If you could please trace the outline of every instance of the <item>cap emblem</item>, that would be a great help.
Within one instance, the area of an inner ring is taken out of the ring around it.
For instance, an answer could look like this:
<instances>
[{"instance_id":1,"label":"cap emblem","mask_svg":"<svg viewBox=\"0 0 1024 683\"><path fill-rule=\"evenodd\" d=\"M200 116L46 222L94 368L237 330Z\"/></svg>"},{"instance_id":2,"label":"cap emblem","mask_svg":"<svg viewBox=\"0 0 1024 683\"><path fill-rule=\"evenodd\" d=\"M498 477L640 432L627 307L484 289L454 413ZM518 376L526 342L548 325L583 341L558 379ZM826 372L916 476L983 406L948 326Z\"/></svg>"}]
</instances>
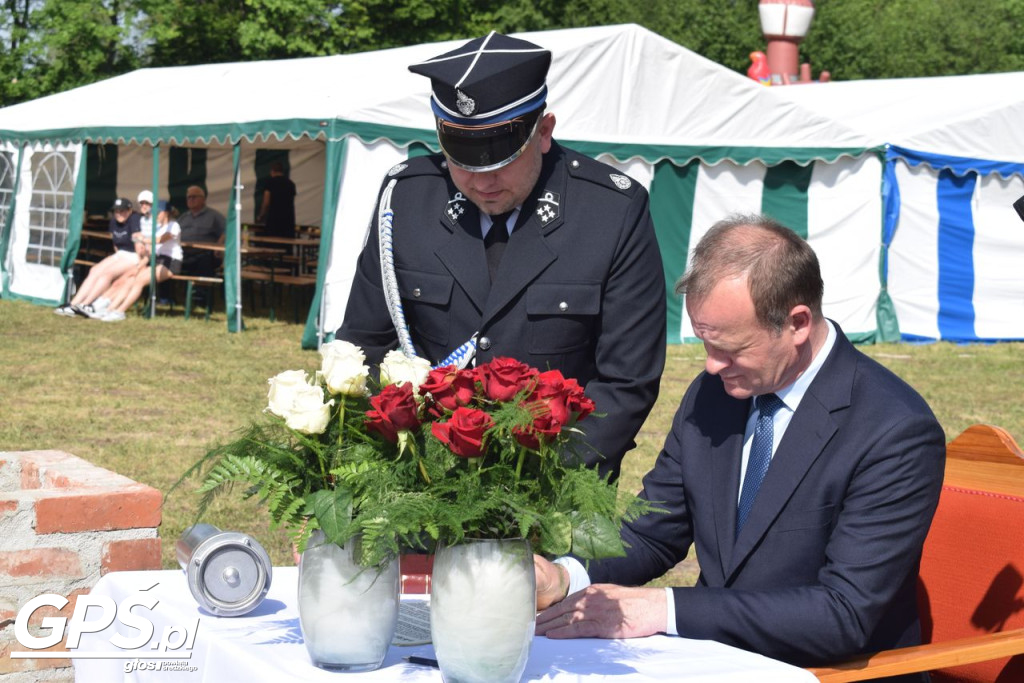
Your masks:
<instances>
[{"instance_id":1,"label":"cap emblem","mask_svg":"<svg viewBox=\"0 0 1024 683\"><path fill-rule=\"evenodd\" d=\"M546 225L559 216L559 211L558 194L546 190L538 200L536 212L541 221L542 225Z\"/></svg>"},{"instance_id":2,"label":"cap emblem","mask_svg":"<svg viewBox=\"0 0 1024 683\"><path fill-rule=\"evenodd\" d=\"M609 176L613 183L621 190L625 190L631 187L632 183L631 179L623 175L617 174L610 174Z\"/></svg>"},{"instance_id":3,"label":"cap emblem","mask_svg":"<svg viewBox=\"0 0 1024 683\"><path fill-rule=\"evenodd\" d=\"M394 166L389 170L387 176L392 177L400 173L406 169L408 165L404 163L399 163Z\"/></svg>"},{"instance_id":4,"label":"cap emblem","mask_svg":"<svg viewBox=\"0 0 1024 683\"><path fill-rule=\"evenodd\" d=\"M476 101L459 89L456 89L457 107L464 116L469 116L475 113L476 109Z\"/></svg>"},{"instance_id":5,"label":"cap emblem","mask_svg":"<svg viewBox=\"0 0 1024 683\"><path fill-rule=\"evenodd\" d=\"M465 213L465 209L462 204L466 201L466 197L461 192L457 192L448 202L445 212L450 220L453 224L457 223L458 219Z\"/></svg>"}]
</instances>

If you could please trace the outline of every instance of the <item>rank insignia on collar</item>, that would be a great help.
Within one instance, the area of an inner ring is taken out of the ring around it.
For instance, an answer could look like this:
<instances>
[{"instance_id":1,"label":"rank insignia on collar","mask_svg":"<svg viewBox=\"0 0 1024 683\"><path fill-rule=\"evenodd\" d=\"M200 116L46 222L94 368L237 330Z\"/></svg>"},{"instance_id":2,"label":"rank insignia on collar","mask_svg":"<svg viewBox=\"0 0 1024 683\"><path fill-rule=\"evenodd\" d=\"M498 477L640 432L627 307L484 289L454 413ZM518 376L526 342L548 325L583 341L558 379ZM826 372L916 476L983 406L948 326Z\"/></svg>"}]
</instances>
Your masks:
<instances>
[{"instance_id":1,"label":"rank insignia on collar","mask_svg":"<svg viewBox=\"0 0 1024 683\"><path fill-rule=\"evenodd\" d=\"M457 192L448 202L445 212L452 224L457 223L458 219L466 212L463 204L467 201L465 196L460 192Z\"/></svg>"},{"instance_id":2,"label":"rank insignia on collar","mask_svg":"<svg viewBox=\"0 0 1024 683\"><path fill-rule=\"evenodd\" d=\"M613 183L621 190L625 190L630 188L632 184L631 179L626 176L618 174L610 174L609 176Z\"/></svg>"},{"instance_id":3,"label":"rank insignia on collar","mask_svg":"<svg viewBox=\"0 0 1024 683\"><path fill-rule=\"evenodd\" d=\"M541 222L545 226L560 215L559 194L545 190L543 194L538 198L537 203L536 212Z\"/></svg>"},{"instance_id":4,"label":"rank insignia on collar","mask_svg":"<svg viewBox=\"0 0 1024 683\"><path fill-rule=\"evenodd\" d=\"M399 163L394 166L388 171L387 176L392 177L400 173L408 167L408 165L404 163Z\"/></svg>"}]
</instances>

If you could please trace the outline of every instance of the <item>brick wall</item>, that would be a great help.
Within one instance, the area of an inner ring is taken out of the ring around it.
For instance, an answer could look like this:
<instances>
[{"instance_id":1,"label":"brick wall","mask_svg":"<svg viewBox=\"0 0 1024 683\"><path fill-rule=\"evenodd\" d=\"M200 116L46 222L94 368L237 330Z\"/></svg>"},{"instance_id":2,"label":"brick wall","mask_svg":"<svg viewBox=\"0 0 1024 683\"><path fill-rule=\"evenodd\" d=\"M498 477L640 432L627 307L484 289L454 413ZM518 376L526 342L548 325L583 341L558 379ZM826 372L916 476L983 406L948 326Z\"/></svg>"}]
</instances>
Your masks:
<instances>
[{"instance_id":1,"label":"brick wall","mask_svg":"<svg viewBox=\"0 0 1024 683\"><path fill-rule=\"evenodd\" d=\"M70 602L58 616L71 617L77 597L88 592L101 576L111 571L161 568L160 540L156 531L160 523L161 492L60 451L31 451L23 452L0 452L0 682L11 683L34 681L68 681L73 678L70 659L11 659L9 652L25 650L14 637L14 623L19 609L30 599L45 592L67 596ZM38 628L43 617L56 615L56 610L43 608L35 612L28 626L35 635L46 635ZM51 649L63 651L63 642Z\"/></svg>"}]
</instances>

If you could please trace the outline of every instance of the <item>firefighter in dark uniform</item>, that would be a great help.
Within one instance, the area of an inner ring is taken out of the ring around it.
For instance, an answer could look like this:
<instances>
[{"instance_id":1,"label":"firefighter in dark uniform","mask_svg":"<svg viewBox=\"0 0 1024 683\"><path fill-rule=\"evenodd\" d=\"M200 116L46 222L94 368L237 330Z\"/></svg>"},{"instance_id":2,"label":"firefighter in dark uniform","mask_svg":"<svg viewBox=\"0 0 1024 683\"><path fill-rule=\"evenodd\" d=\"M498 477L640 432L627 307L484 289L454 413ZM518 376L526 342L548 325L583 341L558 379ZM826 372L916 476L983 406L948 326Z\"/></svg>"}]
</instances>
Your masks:
<instances>
[{"instance_id":1,"label":"firefighter in dark uniform","mask_svg":"<svg viewBox=\"0 0 1024 683\"><path fill-rule=\"evenodd\" d=\"M395 347L427 359L434 365L484 363L495 357L512 357L542 370L555 369L579 381L604 417L587 422L587 461L614 476L656 399L665 358L666 310L664 277L645 188L613 168L558 145L552 138L556 118L545 110L550 52L529 42L494 33L409 69L432 79L432 107L443 154L411 158L391 169L384 180L368 239L359 259L344 320L335 337L360 345L374 364Z\"/></svg>"}]
</instances>

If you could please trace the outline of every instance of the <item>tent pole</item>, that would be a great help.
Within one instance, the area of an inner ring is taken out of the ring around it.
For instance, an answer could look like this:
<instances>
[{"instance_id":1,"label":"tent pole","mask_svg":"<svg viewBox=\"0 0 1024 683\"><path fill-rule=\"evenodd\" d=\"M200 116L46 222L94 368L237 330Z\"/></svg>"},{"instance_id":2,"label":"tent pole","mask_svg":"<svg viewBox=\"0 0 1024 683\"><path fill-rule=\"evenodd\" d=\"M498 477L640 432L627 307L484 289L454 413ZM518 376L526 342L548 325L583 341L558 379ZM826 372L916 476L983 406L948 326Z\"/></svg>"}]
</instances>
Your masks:
<instances>
[{"instance_id":1,"label":"tent pole","mask_svg":"<svg viewBox=\"0 0 1024 683\"><path fill-rule=\"evenodd\" d=\"M149 317L153 318L156 314L157 293L156 258L157 244L156 239L159 202L159 143L152 146L152 184L153 202L150 215L151 222L150 275L150 308Z\"/></svg>"},{"instance_id":2,"label":"tent pole","mask_svg":"<svg viewBox=\"0 0 1024 683\"><path fill-rule=\"evenodd\" d=\"M0 282L0 293L5 299L9 294L10 265L8 261L9 244L13 231L18 193L20 189L20 185L22 166L22 160L24 156L24 149L28 145L24 143L17 147L17 162L13 180L11 198L4 223L0 227L0 274L2 274L2 282Z\"/></svg>"}]
</instances>

